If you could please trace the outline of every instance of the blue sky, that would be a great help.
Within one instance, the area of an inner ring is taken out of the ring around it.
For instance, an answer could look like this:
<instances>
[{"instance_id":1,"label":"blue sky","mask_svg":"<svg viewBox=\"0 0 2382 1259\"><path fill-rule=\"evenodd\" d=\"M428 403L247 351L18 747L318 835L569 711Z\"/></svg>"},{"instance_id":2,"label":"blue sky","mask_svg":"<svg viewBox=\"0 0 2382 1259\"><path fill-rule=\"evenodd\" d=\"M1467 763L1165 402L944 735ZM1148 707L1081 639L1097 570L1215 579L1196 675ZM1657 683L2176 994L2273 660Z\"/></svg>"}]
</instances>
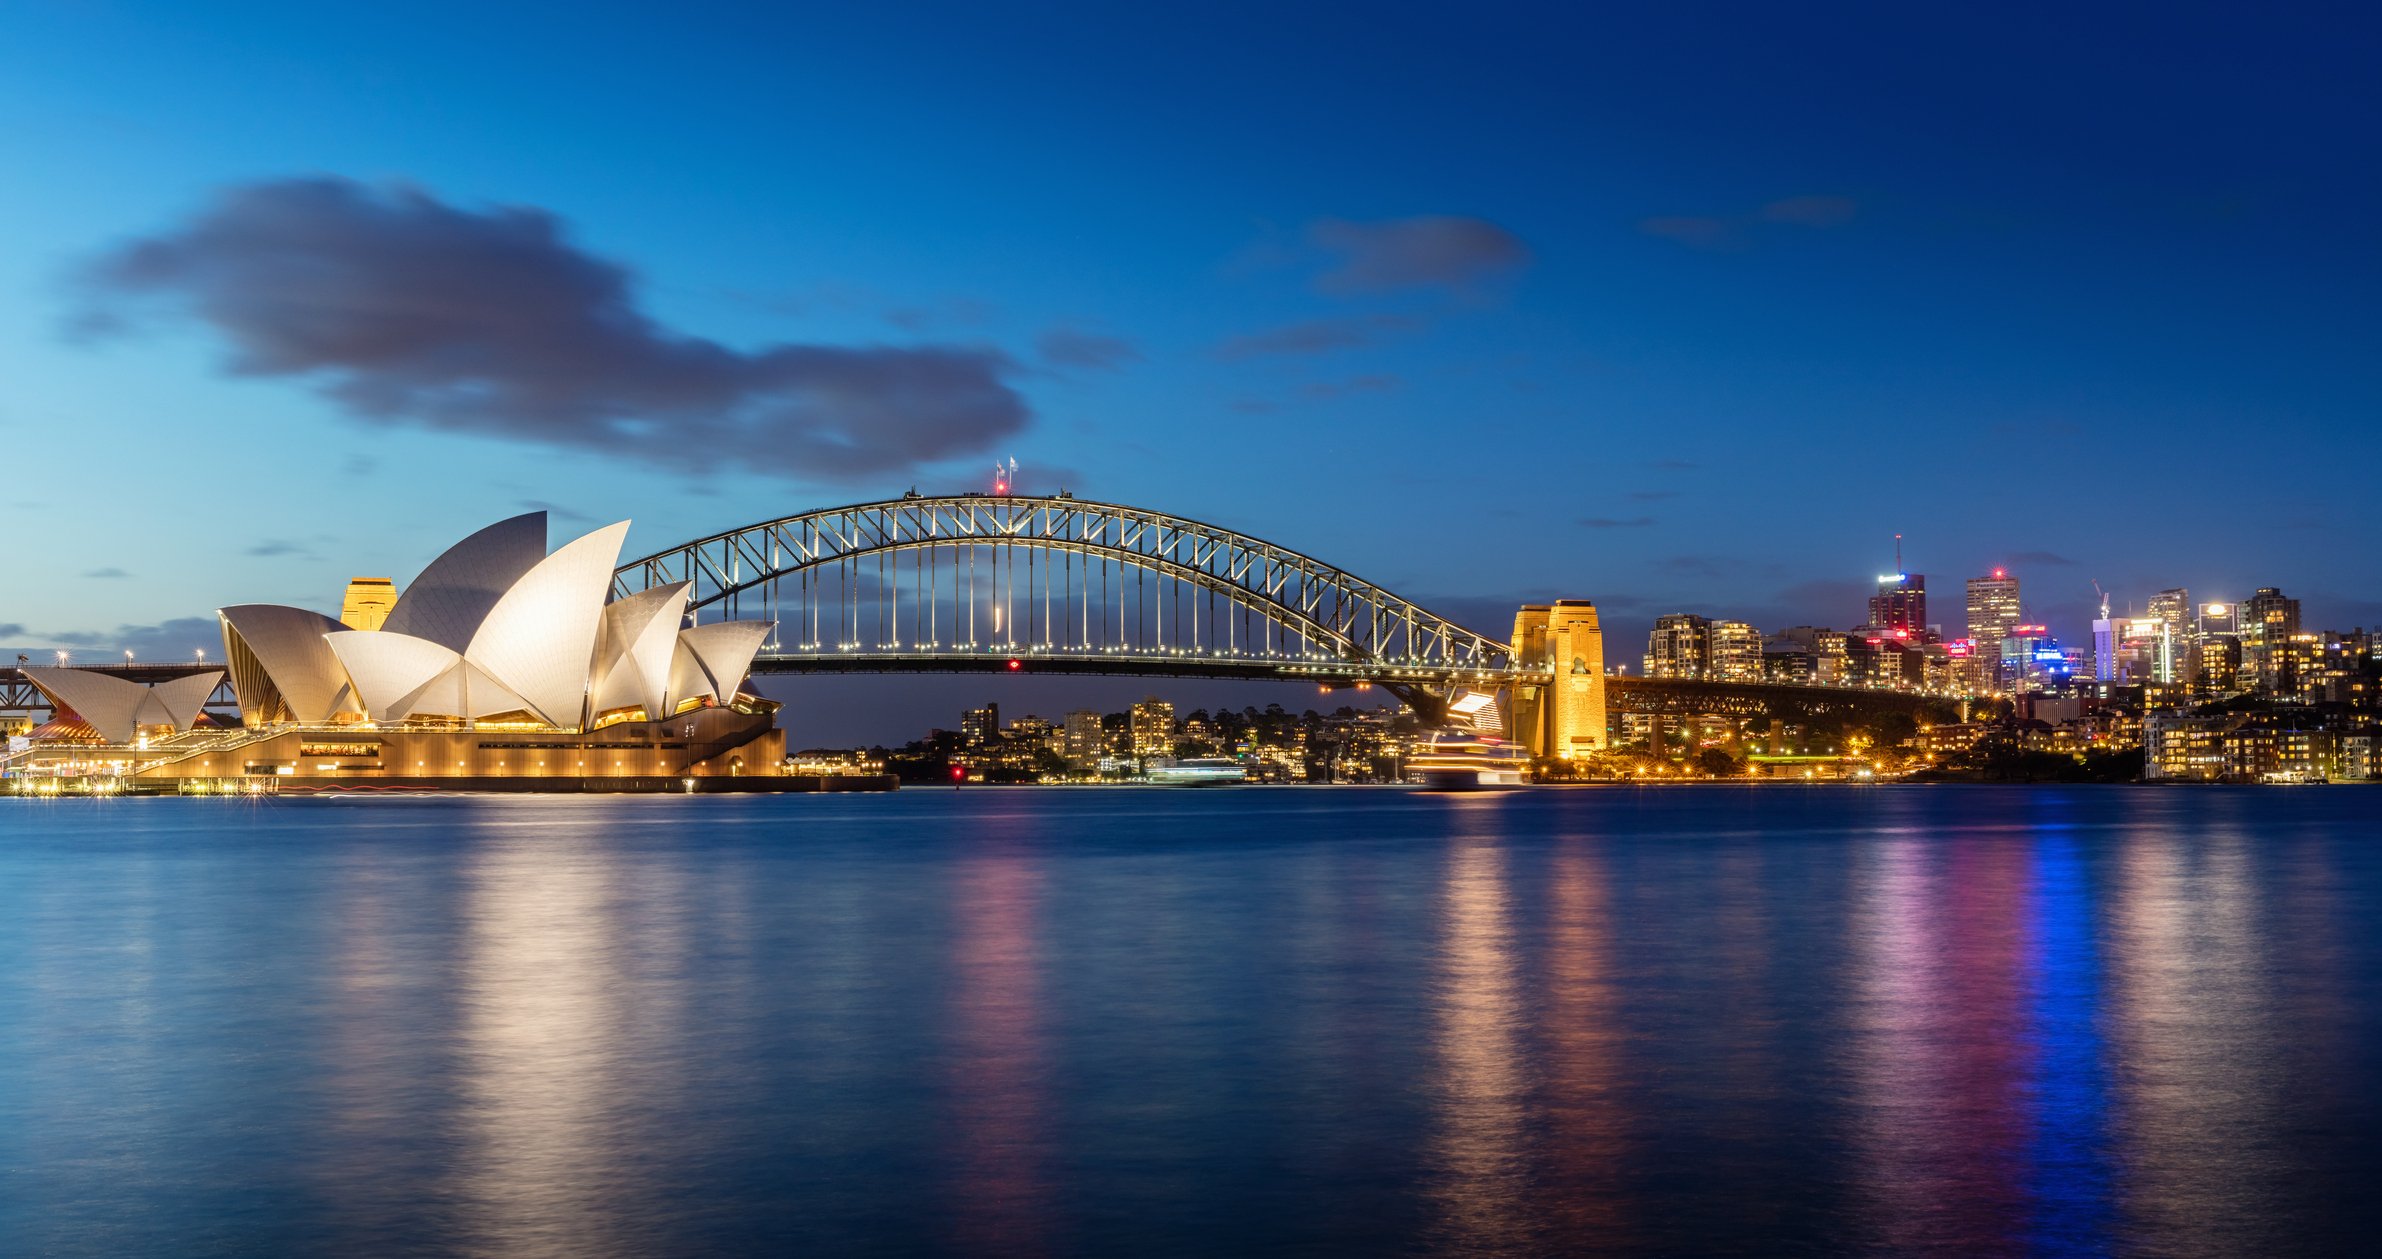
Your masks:
<instances>
[{"instance_id":1,"label":"blue sky","mask_svg":"<svg viewBox=\"0 0 2382 1259\"><path fill-rule=\"evenodd\" d=\"M2171 584L2226 597L2281 584L2325 626L2382 621L2367 522L2382 389L2382 107L2375 19L2355 10L1833 8L1494 6L836 6L760 15L737 8L26 4L0 14L0 440L12 454L0 640L171 650L154 628L236 601L330 605L350 573L408 576L447 542L526 503L553 504L563 529L633 516L632 551L814 505L976 483L993 457L1017 456L1026 480L1217 521L1309 551L1498 631L1520 597L1597 598L1623 639L1670 609L1843 626L1900 533L1951 629L1960 578L2007 563L2058 632L2078 637L2096 578L2124 603ZM245 301L269 269L238 230L311 188L338 228L437 221L466 241L534 221L555 266L615 277L639 364L534 418L514 413L549 377L398 378ZM816 399L813 360L931 403L918 431L760 434ZM673 394L688 345L716 349L715 377ZM127 265L138 241L177 249L178 268ZM702 410L714 400L748 418L723 431ZM588 425L627 425L638 441L593 441Z\"/></svg>"}]
</instances>

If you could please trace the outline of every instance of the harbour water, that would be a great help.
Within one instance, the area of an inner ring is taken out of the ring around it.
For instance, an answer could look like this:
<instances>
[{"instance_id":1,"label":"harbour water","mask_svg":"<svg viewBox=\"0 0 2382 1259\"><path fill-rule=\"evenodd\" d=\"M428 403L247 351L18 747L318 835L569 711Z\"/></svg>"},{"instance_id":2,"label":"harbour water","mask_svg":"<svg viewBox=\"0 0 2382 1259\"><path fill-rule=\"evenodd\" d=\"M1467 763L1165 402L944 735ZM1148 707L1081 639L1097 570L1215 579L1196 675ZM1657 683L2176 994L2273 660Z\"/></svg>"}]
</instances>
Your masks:
<instances>
[{"instance_id":1,"label":"harbour water","mask_svg":"<svg viewBox=\"0 0 2382 1259\"><path fill-rule=\"evenodd\" d=\"M2382 1219L2382 791L2331 789L1714 788L1432 794L1392 789L967 789L886 796L0 801L0 1254L676 1254L1953 1253L2283 1254L2355 1251Z\"/></svg>"}]
</instances>

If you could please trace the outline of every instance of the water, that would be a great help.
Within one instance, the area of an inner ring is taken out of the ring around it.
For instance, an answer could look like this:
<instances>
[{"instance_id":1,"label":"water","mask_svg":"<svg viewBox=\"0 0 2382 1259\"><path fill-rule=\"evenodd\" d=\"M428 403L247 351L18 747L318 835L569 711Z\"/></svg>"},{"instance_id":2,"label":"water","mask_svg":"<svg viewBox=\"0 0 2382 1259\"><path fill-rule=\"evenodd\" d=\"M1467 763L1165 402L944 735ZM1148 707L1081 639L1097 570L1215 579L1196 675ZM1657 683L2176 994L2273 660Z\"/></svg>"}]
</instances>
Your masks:
<instances>
[{"instance_id":1,"label":"water","mask_svg":"<svg viewBox=\"0 0 2382 1259\"><path fill-rule=\"evenodd\" d=\"M1452 797L1373 789L911 790L890 797L0 801L0 1254L914 1254L1551 1253L2319 1253L2354 1249L2382 1224L2382 792L2200 789L1604 789Z\"/></svg>"}]
</instances>

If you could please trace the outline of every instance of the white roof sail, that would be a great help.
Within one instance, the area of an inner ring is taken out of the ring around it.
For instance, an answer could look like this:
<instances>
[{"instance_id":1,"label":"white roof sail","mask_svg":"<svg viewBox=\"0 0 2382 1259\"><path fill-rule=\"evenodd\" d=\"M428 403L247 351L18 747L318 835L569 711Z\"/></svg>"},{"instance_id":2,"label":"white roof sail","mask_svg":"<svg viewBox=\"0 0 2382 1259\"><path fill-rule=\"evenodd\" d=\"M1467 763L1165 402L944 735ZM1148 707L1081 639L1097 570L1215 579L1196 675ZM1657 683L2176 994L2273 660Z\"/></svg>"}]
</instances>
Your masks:
<instances>
[{"instance_id":1,"label":"white roof sail","mask_svg":"<svg viewBox=\"0 0 2382 1259\"><path fill-rule=\"evenodd\" d=\"M380 630L423 638L462 652L502 596L546 557L547 513L538 510L489 525L452 546L427 566L404 591Z\"/></svg>"},{"instance_id":2,"label":"white roof sail","mask_svg":"<svg viewBox=\"0 0 2382 1259\"><path fill-rule=\"evenodd\" d=\"M137 732L138 714L150 688L136 682L83 669L52 667L29 667L22 670L23 675L55 704L72 711L112 743L131 743Z\"/></svg>"},{"instance_id":3,"label":"white roof sail","mask_svg":"<svg viewBox=\"0 0 2382 1259\"><path fill-rule=\"evenodd\" d=\"M328 644L343 664L368 715L375 721L397 721L409 714L399 710L401 702L433 680L460 664L460 654L432 640L386 631L345 630L327 635Z\"/></svg>"},{"instance_id":4,"label":"white roof sail","mask_svg":"<svg viewBox=\"0 0 2382 1259\"><path fill-rule=\"evenodd\" d=\"M430 715L473 719L529 709L526 700L467 661L457 658L452 666L390 704L391 721Z\"/></svg>"},{"instance_id":5,"label":"white roof sail","mask_svg":"<svg viewBox=\"0 0 2382 1259\"><path fill-rule=\"evenodd\" d=\"M597 530L548 555L508 588L484 617L463 655L518 695L533 713L555 727L581 727L605 602L630 522L622 521Z\"/></svg>"},{"instance_id":6,"label":"white roof sail","mask_svg":"<svg viewBox=\"0 0 2382 1259\"><path fill-rule=\"evenodd\" d=\"M648 589L612 602L606 608L603 640L590 709L594 712L637 706L656 719L668 715L661 706L666 702L678 630L692 582L682 582Z\"/></svg>"},{"instance_id":7,"label":"white roof sail","mask_svg":"<svg viewBox=\"0 0 2382 1259\"><path fill-rule=\"evenodd\" d=\"M704 625L682 631L678 636L679 651L674 663L670 701L672 708L688 699L707 694L720 703L730 700L750 669L751 661L775 625L769 621L731 621Z\"/></svg>"},{"instance_id":8,"label":"white roof sail","mask_svg":"<svg viewBox=\"0 0 2382 1259\"><path fill-rule=\"evenodd\" d=\"M347 630L341 622L310 610L278 605L240 605L219 610L227 631L227 656L233 651L230 635L235 633L286 703L295 720L308 723L325 723L341 711L359 711L352 702L345 670L325 640L326 635ZM244 712L261 703L261 697L241 696Z\"/></svg>"},{"instance_id":9,"label":"white roof sail","mask_svg":"<svg viewBox=\"0 0 2382 1259\"><path fill-rule=\"evenodd\" d=\"M180 730L187 730L195 724L208 698L225 677L221 671L214 671L166 681L150 688L149 703L144 707L161 711L165 722Z\"/></svg>"}]
</instances>

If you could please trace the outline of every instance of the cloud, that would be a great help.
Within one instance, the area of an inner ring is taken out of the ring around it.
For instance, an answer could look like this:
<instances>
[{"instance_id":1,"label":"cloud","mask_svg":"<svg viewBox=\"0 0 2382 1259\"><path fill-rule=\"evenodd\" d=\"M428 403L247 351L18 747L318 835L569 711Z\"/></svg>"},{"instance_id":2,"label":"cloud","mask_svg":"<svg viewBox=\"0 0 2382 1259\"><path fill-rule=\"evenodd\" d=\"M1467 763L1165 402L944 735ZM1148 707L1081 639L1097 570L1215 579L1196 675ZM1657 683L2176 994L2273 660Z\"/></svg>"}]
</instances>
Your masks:
<instances>
[{"instance_id":1,"label":"cloud","mask_svg":"<svg viewBox=\"0 0 2382 1259\"><path fill-rule=\"evenodd\" d=\"M27 631L24 626L18 623L0 623L0 637L14 638L25 635Z\"/></svg>"},{"instance_id":2,"label":"cloud","mask_svg":"<svg viewBox=\"0 0 2382 1259\"><path fill-rule=\"evenodd\" d=\"M281 539L267 539L245 549L244 555L263 558L287 556L311 556L311 552L301 544Z\"/></svg>"},{"instance_id":3,"label":"cloud","mask_svg":"<svg viewBox=\"0 0 2382 1259\"><path fill-rule=\"evenodd\" d=\"M1310 382L1300 388L1302 396L1312 399L1330 399L1355 394L1392 392L1402 387L1404 381L1394 374L1368 374L1337 382L1323 381Z\"/></svg>"},{"instance_id":4,"label":"cloud","mask_svg":"<svg viewBox=\"0 0 2382 1259\"><path fill-rule=\"evenodd\" d=\"M87 579L99 579L112 580L129 578L130 574L126 570L110 566L86 571L80 575Z\"/></svg>"},{"instance_id":5,"label":"cloud","mask_svg":"<svg viewBox=\"0 0 2382 1259\"><path fill-rule=\"evenodd\" d=\"M1132 343L1124 339L1081 330L1063 325L1044 331L1037 343L1038 353L1045 362L1054 366L1096 370L1113 369L1140 359L1142 355Z\"/></svg>"},{"instance_id":6,"label":"cloud","mask_svg":"<svg viewBox=\"0 0 2382 1259\"><path fill-rule=\"evenodd\" d=\"M1330 294L1363 294L1432 287L1459 294L1476 294L1485 283L1520 270L1532 259L1527 245L1501 226L1479 218L1458 216L1422 216L1369 222L1327 219L1309 225L1308 240L1339 257L1337 265L1316 278L1317 289Z\"/></svg>"},{"instance_id":7,"label":"cloud","mask_svg":"<svg viewBox=\"0 0 2382 1259\"><path fill-rule=\"evenodd\" d=\"M1696 470L1701 466L1693 462L1675 458L1663 458L1650 461L1646 466L1651 469L1666 471L1681 471Z\"/></svg>"},{"instance_id":8,"label":"cloud","mask_svg":"<svg viewBox=\"0 0 2382 1259\"><path fill-rule=\"evenodd\" d=\"M1231 401L1226 405L1236 413L1247 414L1262 414L1274 412L1279 408L1274 402L1260 398L1239 398Z\"/></svg>"},{"instance_id":9,"label":"cloud","mask_svg":"<svg viewBox=\"0 0 2382 1259\"><path fill-rule=\"evenodd\" d=\"M1630 492L1627 497L1633 501L1648 502L1668 500L1678 497L1679 492L1672 490L1643 490Z\"/></svg>"},{"instance_id":10,"label":"cloud","mask_svg":"<svg viewBox=\"0 0 2382 1259\"><path fill-rule=\"evenodd\" d=\"M1774 573L1779 569L1775 563L1751 561L1730 555L1680 555L1651 561L1650 566L1661 571L1691 576L1711 578Z\"/></svg>"},{"instance_id":11,"label":"cloud","mask_svg":"<svg viewBox=\"0 0 2382 1259\"><path fill-rule=\"evenodd\" d=\"M2008 561L2013 565L2057 566L2061 567L2074 565L2076 561L2057 554L2045 551L2029 551L2012 555Z\"/></svg>"},{"instance_id":12,"label":"cloud","mask_svg":"<svg viewBox=\"0 0 2382 1259\"><path fill-rule=\"evenodd\" d=\"M1216 356L1229 362L1271 355L1311 355L1374 344L1384 334L1414 329L1419 322L1409 317L1391 314L1309 320L1227 339L1216 351Z\"/></svg>"},{"instance_id":13,"label":"cloud","mask_svg":"<svg viewBox=\"0 0 2382 1259\"><path fill-rule=\"evenodd\" d=\"M951 297L929 304L900 307L885 312L886 321L906 331L925 332L941 327L979 327L991 321L997 312L990 303L971 298Z\"/></svg>"},{"instance_id":14,"label":"cloud","mask_svg":"<svg viewBox=\"0 0 2382 1259\"><path fill-rule=\"evenodd\" d=\"M1647 527L1656 523L1652 518L1644 516L1622 519L1599 517L1584 518L1576 522L1581 526L1593 529L1611 529Z\"/></svg>"},{"instance_id":15,"label":"cloud","mask_svg":"<svg viewBox=\"0 0 2382 1259\"><path fill-rule=\"evenodd\" d=\"M190 660L196 651L205 648L210 659L220 659L221 633L216 617L179 617L154 625L121 625L111 631L68 631L41 636L49 646L86 649L103 648L105 656L120 658L121 652L132 649L139 660Z\"/></svg>"},{"instance_id":16,"label":"cloud","mask_svg":"<svg viewBox=\"0 0 2382 1259\"><path fill-rule=\"evenodd\" d=\"M1640 219L1638 226L1642 232L1701 250L1720 251L1740 249L1751 245L1756 228L1779 226L1825 229L1844 225L1853 219L1859 207L1852 198L1836 195L1806 194L1772 201L1749 213L1657 216Z\"/></svg>"},{"instance_id":17,"label":"cloud","mask_svg":"<svg viewBox=\"0 0 2382 1259\"><path fill-rule=\"evenodd\" d=\"M351 454L343 462L341 471L345 474L352 476L369 476L378 470L379 462L377 458L368 454Z\"/></svg>"},{"instance_id":18,"label":"cloud","mask_svg":"<svg viewBox=\"0 0 2382 1259\"><path fill-rule=\"evenodd\" d=\"M1638 225L1642 232L1700 249L1715 250L1741 247L1744 239L1734 224L1719 218L1691 216L1657 216L1641 219Z\"/></svg>"},{"instance_id":19,"label":"cloud","mask_svg":"<svg viewBox=\"0 0 2382 1259\"><path fill-rule=\"evenodd\" d=\"M697 471L725 465L813 479L855 479L985 450L1028 426L1030 411L1005 380L1015 365L997 350L954 346L860 347L778 343L742 351L659 324L638 306L632 275L622 265L575 247L555 214L532 207L459 208L420 190L321 177L234 186L187 224L110 250L80 276L89 304L77 326L98 335L122 330L131 316L157 307L201 321L226 340L233 374L312 380L351 417L367 424L418 427L548 445Z\"/></svg>"},{"instance_id":20,"label":"cloud","mask_svg":"<svg viewBox=\"0 0 2382 1259\"><path fill-rule=\"evenodd\" d=\"M1771 202L1760 211L1758 217L1765 222L1820 228L1839 226L1850 221L1857 211L1857 203L1848 197L1823 195L1803 195Z\"/></svg>"}]
</instances>

